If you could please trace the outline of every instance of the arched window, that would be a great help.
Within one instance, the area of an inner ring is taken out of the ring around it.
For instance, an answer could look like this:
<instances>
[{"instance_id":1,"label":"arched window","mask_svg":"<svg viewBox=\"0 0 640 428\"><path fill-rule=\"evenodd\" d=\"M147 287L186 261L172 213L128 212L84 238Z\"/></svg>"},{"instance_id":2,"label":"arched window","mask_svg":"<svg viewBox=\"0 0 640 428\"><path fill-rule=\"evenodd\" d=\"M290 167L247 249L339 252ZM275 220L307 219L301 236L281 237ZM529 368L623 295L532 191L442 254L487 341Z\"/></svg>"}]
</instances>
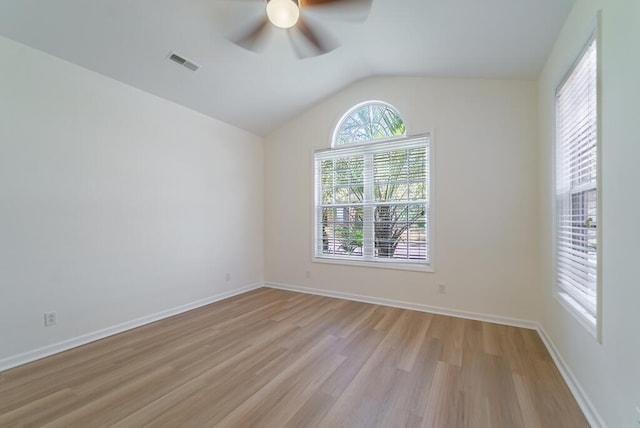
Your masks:
<instances>
[{"instance_id":1,"label":"arched window","mask_svg":"<svg viewBox=\"0 0 640 428\"><path fill-rule=\"evenodd\" d=\"M348 143L371 141L393 137L406 135L406 130L404 122L397 110L388 104L377 101L373 101L360 104L348 111L343 117L336 128L333 139L332 146L337 147Z\"/></svg>"},{"instance_id":2,"label":"arched window","mask_svg":"<svg viewBox=\"0 0 640 428\"><path fill-rule=\"evenodd\" d=\"M334 130L331 149L318 150L314 153L315 203L314 254L317 261L364 264L424 270L431 270L431 225L430 134L407 137L405 123L396 109L386 103L375 101L357 105L345 113Z\"/></svg>"}]
</instances>

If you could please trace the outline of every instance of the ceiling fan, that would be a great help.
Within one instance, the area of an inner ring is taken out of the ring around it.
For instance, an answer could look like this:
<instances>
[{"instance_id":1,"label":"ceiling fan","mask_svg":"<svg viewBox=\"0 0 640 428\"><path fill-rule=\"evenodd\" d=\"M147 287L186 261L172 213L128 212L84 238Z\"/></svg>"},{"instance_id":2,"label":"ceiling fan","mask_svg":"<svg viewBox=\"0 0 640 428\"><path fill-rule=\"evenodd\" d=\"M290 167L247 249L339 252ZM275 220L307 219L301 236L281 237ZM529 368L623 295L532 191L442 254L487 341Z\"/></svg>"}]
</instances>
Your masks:
<instances>
[{"instance_id":1,"label":"ceiling fan","mask_svg":"<svg viewBox=\"0 0 640 428\"><path fill-rule=\"evenodd\" d=\"M371 0L249 0L264 4L264 13L257 22L249 23L229 38L232 42L246 49L257 52L261 50L270 34L276 31L286 31L294 52L299 58L303 58L320 55L331 51L337 47L335 39L314 20L305 18L307 11L317 12L316 17L325 17L343 20L361 22L367 19L371 5Z\"/></svg>"}]
</instances>

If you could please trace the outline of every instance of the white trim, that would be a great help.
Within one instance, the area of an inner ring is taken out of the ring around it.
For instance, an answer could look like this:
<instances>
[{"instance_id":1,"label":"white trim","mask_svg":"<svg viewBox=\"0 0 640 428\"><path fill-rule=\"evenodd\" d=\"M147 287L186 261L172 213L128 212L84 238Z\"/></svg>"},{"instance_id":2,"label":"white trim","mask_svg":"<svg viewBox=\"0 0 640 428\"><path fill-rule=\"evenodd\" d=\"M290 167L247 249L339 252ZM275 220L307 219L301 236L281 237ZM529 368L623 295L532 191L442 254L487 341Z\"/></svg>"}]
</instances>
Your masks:
<instances>
[{"instance_id":1,"label":"white trim","mask_svg":"<svg viewBox=\"0 0 640 428\"><path fill-rule=\"evenodd\" d=\"M339 256L329 257L319 257L312 254L312 263L318 263L333 264L376 268L415 271L430 273L434 273L435 271L432 265L418 262L414 263L408 263L400 259L396 260L361 260L353 258L340 258Z\"/></svg>"},{"instance_id":2,"label":"white trim","mask_svg":"<svg viewBox=\"0 0 640 428\"><path fill-rule=\"evenodd\" d=\"M265 287L303 293L343 299L398 308L430 313L467 319L487 322L523 328L537 330L539 324L534 321L508 317L478 313L421 304L363 295L291 285L287 284L271 282L264 282Z\"/></svg>"},{"instance_id":3,"label":"white trim","mask_svg":"<svg viewBox=\"0 0 640 428\"><path fill-rule=\"evenodd\" d=\"M597 207L598 225L597 231L598 253L597 257L598 275L597 283L596 334L597 341L601 344L603 343L603 330L602 326L603 322L603 259L604 255L603 236L603 189L602 158L603 134L602 130L603 118L603 113L602 68L603 64L602 43L602 10L598 10L596 16L595 30L597 57L596 71L597 111L597 156L598 160L597 167L598 184L597 191L597 199L598 203Z\"/></svg>"},{"instance_id":4,"label":"white trim","mask_svg":"<svg viewBox=\"0 0 640 428\"><path fill-rule=\"evenodd\" d=\"M592 428L606 428L607 426L601 417L576 378L565 361L542 325L538 322L536 329L538 333L550 354L554 362L560 373L586 418Z\"/></svg>"},{"instance_id":5,"label":"white trim","mask_svg":"<svg viewBox=\"0 0 640 428\"><path fill-rule=\"evenodd\" d=\"M255 283L211 296L200 300L182 305L119 324L96 331L78 336L67 340L9 357L0 360L0 371L2 371L28 363L46 357L117 334L166 318L200 307L263 287L264 283Z\"/></svg>"},{"instance_id":6,"label":"white trim","mask_svg":"<svg viewBox=\"0 0 640 428\"><path fill-rule=\"evenodd\" d=\"M436 258L437 254L436 247L436 229L435 225L437 224L436 213L436 168L437 168L435 159L436 157L436 141L435 128L430 128L428 132L429 136L429 189L429 236L428 240L429 256L429 266L432 272L436 272Z\"/></svg>"},{"instance_id":7,"label":"white trim","mask_svg":"<svg viewBox=\"0 0 640 428\"><path fill-rule=\"evenodd\" d=\"M583 326L588 333L601 343L598 333L598 323L596 318L592 324L590 316L583 307L578 304L569 296L562 295L556 288L553 294L553 298L580 324Z\"/></svg>"}]
</instances>

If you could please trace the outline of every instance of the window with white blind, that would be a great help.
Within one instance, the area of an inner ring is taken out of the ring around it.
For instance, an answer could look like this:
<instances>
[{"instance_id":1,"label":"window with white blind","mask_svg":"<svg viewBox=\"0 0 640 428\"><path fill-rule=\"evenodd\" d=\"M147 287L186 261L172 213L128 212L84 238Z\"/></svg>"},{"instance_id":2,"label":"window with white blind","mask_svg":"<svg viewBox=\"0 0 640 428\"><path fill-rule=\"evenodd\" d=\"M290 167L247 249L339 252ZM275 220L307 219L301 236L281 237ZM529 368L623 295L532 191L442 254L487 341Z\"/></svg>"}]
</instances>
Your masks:
<instances>
[{"instance_id":1,"label":"window with white blind","mask_svg":"<svg viewBox=\"0 0 640 428\"><path fill-rule=\"evenodd\" d=\"M388 106L376 103L360 106L344 118L335 134L338 142L331 149L319 150L314 153L315 169L315 208L314 253L317 260L364 263L418 269L429 269L431 264L430 243L430 138L428 134L410 137L392 138L394 129L404 131L404 126L385 126L392 123L381 118L385 115L394 120L400 120L397 112ZM367 125L376 120L382 120L382 127ZM376 134L367 139L362 135L375 129ZM364 122L364 126L354 126L354 115L359 122ZM351 132L354 140L348 140Z\"/></svg>"},{"instance_id":2,"label":"window with white blind","mask_svg":"<svg viewBox=\"0 0 640 428\"><path fill-rule=\"evenodd\" d=\"M556 216L556 291L563 302L595 331L598 318L598 270L599 234L598 229L600 217L598 192L599 186L598 164L599 160L598 123L597 44L594 36L556 91Z\"/></svg>"}]
</instances>

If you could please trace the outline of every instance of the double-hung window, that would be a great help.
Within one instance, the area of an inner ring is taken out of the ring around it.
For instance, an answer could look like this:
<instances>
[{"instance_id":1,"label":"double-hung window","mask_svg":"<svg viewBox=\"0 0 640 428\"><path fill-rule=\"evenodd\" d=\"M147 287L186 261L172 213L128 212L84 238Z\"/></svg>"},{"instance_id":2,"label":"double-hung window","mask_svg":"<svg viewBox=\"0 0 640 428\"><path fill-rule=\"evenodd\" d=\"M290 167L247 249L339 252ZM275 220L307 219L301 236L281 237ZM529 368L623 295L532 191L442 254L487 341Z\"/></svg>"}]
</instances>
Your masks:
<instances>
[{"instance_id":1,"label":"double-hung window","mask_svg":"<svg viewBox=\"0 0 640 428\"><path fill-rule=\"evenodd\" d=\"M426 134L408 137L404 136L404 125L391 107L379 102L359 106L343 119L337 133L333 149L315 151L315 202L314 255L317 260L351 262L417 269L429 269L431 264L430 237L430 136Z\"/></svg>"},{"instance_id":2,"label":"double-hung window","mask_svg":"<svg viewBox=\"0 0 640 428\"><path fill-rule=\"evenodd\" d=\"M597 54L597 43L594 37L558 88L556 94L556 171L555 175L556 199L556 258L555 262L556 280L556 291L561 300L569 306L573 312L595 332L598 318L598 265L599 237L598 228L600 223L599 206L599 168Z\"/></svg>"}]
</instances>

